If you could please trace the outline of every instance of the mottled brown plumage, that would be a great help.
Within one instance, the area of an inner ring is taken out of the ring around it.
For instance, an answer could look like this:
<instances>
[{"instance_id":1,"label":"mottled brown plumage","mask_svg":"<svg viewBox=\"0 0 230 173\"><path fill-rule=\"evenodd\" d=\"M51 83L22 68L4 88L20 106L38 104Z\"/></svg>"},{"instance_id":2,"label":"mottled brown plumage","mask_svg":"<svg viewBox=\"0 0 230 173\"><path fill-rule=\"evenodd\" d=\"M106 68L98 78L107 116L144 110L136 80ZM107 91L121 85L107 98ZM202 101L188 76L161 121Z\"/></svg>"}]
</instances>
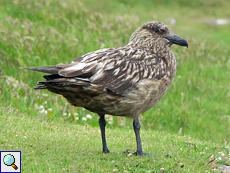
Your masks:
<instances>
[{"instance_id":1,"label":"mottled brown plumage","mask_svg":"<svg viewBox=\"0 0 230 173\"><path fill-rule=\"evenodd\" d=\"M73 60L71 64L59 64L55 66L25 68L27 69L49 73L51 74L44 77L47 81L38 82L36 89L47 89L54 93L63 95L72 105L85 108L98 114L100 118L99 122L102 134L103 152L109 152L106 144L105 135L105 127L106 123L103 115L108 114L116 116L121 116L133 118L134 122L133 124L137 142L137 150L136 154L143 155L140 137L139 133L140 125L138 118L140 114L153 107L162 97L167 91L171 85L176 72L176 60L171 49L171 44L177 44L183 46L189 46L186 40L175 35L172 32L166 25L160 22L149 22L144 24L131 35L129 43L125 47L103 49L88 53Z\"/></svg>"}]
</instances>

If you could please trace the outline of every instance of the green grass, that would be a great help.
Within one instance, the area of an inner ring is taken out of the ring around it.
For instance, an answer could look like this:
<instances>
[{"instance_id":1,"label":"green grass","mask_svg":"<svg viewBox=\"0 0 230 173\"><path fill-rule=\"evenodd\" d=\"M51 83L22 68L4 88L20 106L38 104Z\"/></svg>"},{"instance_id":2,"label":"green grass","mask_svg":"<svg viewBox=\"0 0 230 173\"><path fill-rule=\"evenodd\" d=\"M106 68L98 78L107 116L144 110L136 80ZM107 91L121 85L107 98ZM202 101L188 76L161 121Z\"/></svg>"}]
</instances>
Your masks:
<instances>
[{"instance_id":1,"label":"green grass","mask_svg":"<svg viewBox=\"0 0 230 173\"><path fill-rule=\"evenodd\" d=\"M20 150L22 153L22 172L153 172L198 172L196 171L205 172L206 170L217 169L220 163L225 165L230 162L226 156L230 149L213 143L201 141L187 136L179 136L157 131L153 132L144 130L141 131L145 152L150 153L155 155L155 157L140 157L132 156L121 152L127 149L134 150L136 146L133 130L121 129L122 128L107 129L108 145L113 153L109 154L101 154L101 141L99 128L60 121L44 121L18 112L18 110L7 107L0 107L0 114L2 118L0 137L1 141L1 150ZM163 157L168 155L171 157ZM11 115L5 115L9 113Z\"/></svg>"},{"instance_id":2,"label":"green grass","mask_svg":"<svg viewBox=\"0 0 230 173\"><path fill-rule=\"evenodd\" d=\"M73 172L75 167L79 167L78 172L94 172L98 171L111 172L116 169L121 173L123 168L129 172L133 170L149 171L154 170L160 172L161 167L169 171L185 172L189 169L198 171L205 170L209 171L213 166L208 163L212 153L214 158L218 158L218 152L227 152L223 147L230 146L230 64L229 57L230 53L229 44L230 39L229 25L213 27L206 24L204 20L219 18L229 18L230 1L226 0L215 1L215 0L178 1L161 0L151 1L147 0L139 1L135 0L131 1L123 0L116 1L68 0L64 1L52 0L16 0L12 1L1 0L0 11L0 108L1 147L5 150L14 149L18 146L23 151L23 145L27 146L24 157L50 166L50 169L43 166L32 166L23 172L35 170L42 172L58 172L62 169L62 165L54 166L56 163L63 162L63 172ZM131 33L142 24L154 20L163 21L170 26L174 33L187 39L189 43L189 48L172 46L177 62L177 74L169 91L156 106L141 115L143 145L146 152L153 153L160 156L169 153L175 157L160 160L153 158L144 158L128 157L121 153L127 141L127 148L135 149L135 143L131 120L118 117L106 116L108 123L107 127L110 138L109 143L110 148L116 154L106 155L101 154L101 147L98 129L98 116L82 108L75 108L70 105L61 97L45 91L36 91L32 89L38 81L43 80L41 73L20 70L19 67L54 65L60 63L70 63L72 59L94 50L106 47L118 47L127 44ZM17 138L13 135L8 135L5 124L11 121L16 118L23 126L11 122L10 126L16 130L31 132L32 137L28 143L22 138ZM50 129L45 130L49 123L58 129L56 137ZM172 25L168 21L169 17L176 19L176 25ZM64 134L65 130L60 130L70 128L73 135ZM95 156L97 165L93 164L84 166L86 162L92 163ZM42 156L48 152L47 161L42 161ZM186 165L181 170L178 165L182 162ZM194 145L187 144L188 139L194 141ZM131 170L127 170L129 164L124 165L125 161L129 163ZM6 145L7 140L12 141L10 146ZM199 152L209 153L203 157ZM69 141L68 148L62 148ZM198 145L199 150L190 147ZM87 134L84 128L93 133ZM40 142L39 135L44 137ZM33 123L37 124L34 128L31 124ZM69 161L69 156L75 159ZM59 156L63 154L63 161ZM206 151L205 146L211 149ZM62 150L61 154L55 151ZM84 158L82 162L79 157ZM182 151L177 149L182 147ZM29 164L33 165L32 160ZM94 157L90 156L92 152ZM106 164L105 168L101 167Z\"/></svg>"}]
</instances>

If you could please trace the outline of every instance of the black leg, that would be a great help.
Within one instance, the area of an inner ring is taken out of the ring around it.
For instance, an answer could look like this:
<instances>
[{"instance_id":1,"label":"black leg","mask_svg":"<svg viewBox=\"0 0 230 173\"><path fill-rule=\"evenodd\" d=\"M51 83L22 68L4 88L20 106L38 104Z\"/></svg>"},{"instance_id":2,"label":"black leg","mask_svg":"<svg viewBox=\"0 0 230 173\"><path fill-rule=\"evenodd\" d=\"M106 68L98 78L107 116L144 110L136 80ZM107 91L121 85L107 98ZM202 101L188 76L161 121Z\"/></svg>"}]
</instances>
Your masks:
<instances>
[{"instance_id":1,"label":"black leg","mask_svg":"<svg viewBox=\"0 0 230 173\"><path fill-rule=\"evenodd\" d=\"M101 135L103 148L103 153L110 153L110 152L108 148L106 143L105 130L106 122L104 118L104 114L99 114L100 118L99 119L99 123L101 131Z\"/></svg>"},{"instance_id":2,"label":"black leg","mask_svg":"<svg viewBox=\"0 0 230 173\"><path fill-rule=\"evenodd\" d=\"M145 155L145 153L143 153L141 140L140 135L140 130L141 126L138 118L135 118L133 122L134 131L135 133L137 146L137 150L134 154L142 156L143 155Z\"/></svg>"}]
</instances>

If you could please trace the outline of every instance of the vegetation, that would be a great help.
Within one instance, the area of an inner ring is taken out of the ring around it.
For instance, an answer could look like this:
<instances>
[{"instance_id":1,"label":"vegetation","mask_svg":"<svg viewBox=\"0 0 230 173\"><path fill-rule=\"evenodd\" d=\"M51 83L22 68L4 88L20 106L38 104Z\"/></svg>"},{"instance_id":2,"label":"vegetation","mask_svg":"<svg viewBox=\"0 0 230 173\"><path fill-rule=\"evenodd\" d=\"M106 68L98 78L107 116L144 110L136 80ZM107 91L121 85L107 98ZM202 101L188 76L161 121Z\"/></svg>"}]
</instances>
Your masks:
<instances>
[{"instance_id":1,"label":"vegetation","mask_svg":"<svg viewBox=\"0 0 230 173\"><path fill-rule=\"evenodd\" d=\"M208 172L212 169L218 169L219 164L225 165L229 164L228 154L229 152L229 147L215 144L209 141L202 141L186 136L180 136L158 131L150 131L142 130L142 136L144 148L146 153L154 154L154 157L137 157L121 152L126 149L130 149L132 153L135 146L135 137L132 130L119 128L111 129L107 129L108 145L113 153L107 154L102 154L101 147L100 131L97 127L93 127L85 125L79 125L74 123L59 121L46 121L35 118L19 112L19 111L10 107L0 107L0 114L3 121L1 121L0 144L2 149L9 151L14 150L18 150L22 151L22 172L112 172L147 172L151 173L158 172Z\"/></svg>"},{"instance_id":2,"label":"vegetation","mask_svg":"<svg viewBox=\"0 0 230 173\"><path fill-rule=\"evenodd\" d=\"M1 0L0 5L0 108L0 150L22 150L22 165L29 165L23 167L23 172L61 172L161 172L204 172L219 167L218 163L224 165L229 165L230 125L230 59L230 53L229 44L230 40L229 25L217 26L210 26L205 21L211 19L228 18L230 14L229 10L230 2L226 0L215 1L215 0L177 1L161 0L151 1L147 0L137 1L120 0L116 1L68 0L64 1L52 0ZM189 43L189 49L177 46L171 46L177 59L177 75L169 91L155 107L146 112L141 116L143 147L145 152L160 156L169 154L171 158L159 157L130 157L126 154L120 153L127 148L136 149L132 125L132 120L118 117L107 116L108 125L106 126L109 140L107 145L116 153L105 155L101 153L101 143L98 125L98 116L82 108L75 108L68 104L64 98L45 91L36 91L32 89L38 81L43 80L41 73L33 72L19 69L19 67L54 65L61 62L70 63L72 59L80 56L88 52L107 47L118 47L126 44L132 32L143 23L154 20L162 21L170 26L174 33L187 39Z\"/></svg>"}]
</instances>

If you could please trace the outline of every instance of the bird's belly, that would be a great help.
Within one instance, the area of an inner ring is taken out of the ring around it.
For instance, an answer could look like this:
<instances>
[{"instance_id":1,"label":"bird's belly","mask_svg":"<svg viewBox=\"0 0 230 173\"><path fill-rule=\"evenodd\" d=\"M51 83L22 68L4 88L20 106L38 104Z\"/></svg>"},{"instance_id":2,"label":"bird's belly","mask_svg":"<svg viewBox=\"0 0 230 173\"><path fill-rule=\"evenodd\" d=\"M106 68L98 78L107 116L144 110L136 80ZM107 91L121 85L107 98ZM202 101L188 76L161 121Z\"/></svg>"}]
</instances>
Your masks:
<instances>
[{"instance_id":1,"label":"bird's belly","mask_svg":"<svg viewBox=\"0 0 230 173\"><path fill-rule=\"evenodd\" d=\"M121 95L112 95L105 91L105 89L100 88L96 88L94 93L92 88L88 88L88 90L75 88L68 88L67 91L61 93L69 102L75 106L83 107L93 112L103 114L108 114L116 116L123 116L127 117L134 118L138 116L142 113L155 106L167 91L171 85L172 81L167 80L163 79L162 80L144 79L138 83L136 87L128 91Z\"/></svg>"},{"instance_id":2,"label":"bird's belly","mask_svg":"<svg viewBox=\"0 0 230 173\"><path fill-rule=\"evenodd\" d=\"M157 80L152 80L147 79L140 81L136 88L131 90L127 92L121 97L117 97L113 100L108 100L106 104L107 105L103 105L106 113L107 114L118 116L124 116L132 118L134 118L138 116L142 113L148 110L156 105L164 95L170 87L172 80L167 79Z\"/></svg>"},{"instance_id":3,"label":"bird's belly","mask_svg":"<svg viewBox=\"0 0 230 173\"><path fill-rule=\"evenodd\" d=\"M165 94L170 87L172 81L163 79L161 80L151 80L147 79L142 81L138 84L137 89L133 90L129 94L128 92L125 100L121 100L121 104L130 104L133 105L129 107L133 108L130 111L138 115L148 110L156 105Z\"/></svg>"}]
</instances>

